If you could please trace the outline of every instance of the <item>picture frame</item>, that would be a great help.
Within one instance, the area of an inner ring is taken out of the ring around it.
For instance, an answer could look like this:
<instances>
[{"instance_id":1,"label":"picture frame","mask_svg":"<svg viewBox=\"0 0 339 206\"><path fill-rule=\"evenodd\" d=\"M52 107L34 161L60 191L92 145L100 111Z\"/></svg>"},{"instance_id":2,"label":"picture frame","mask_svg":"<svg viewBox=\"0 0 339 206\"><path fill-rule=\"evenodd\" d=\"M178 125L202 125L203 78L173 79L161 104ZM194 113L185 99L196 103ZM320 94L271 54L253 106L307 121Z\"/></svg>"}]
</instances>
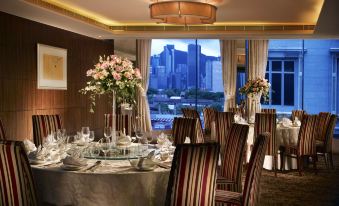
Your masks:
<instances>
[{"instance_id":1,"label":"picture frame","mask_svg":"<svg viewBox=\"0 0 339 206\"><path fill-rule=\"evenodd\" d=\"M63 90L67 90L67 49L60 48L42 44L37 43L37 89L50 89Z\"/></svg>"}]
</instances>

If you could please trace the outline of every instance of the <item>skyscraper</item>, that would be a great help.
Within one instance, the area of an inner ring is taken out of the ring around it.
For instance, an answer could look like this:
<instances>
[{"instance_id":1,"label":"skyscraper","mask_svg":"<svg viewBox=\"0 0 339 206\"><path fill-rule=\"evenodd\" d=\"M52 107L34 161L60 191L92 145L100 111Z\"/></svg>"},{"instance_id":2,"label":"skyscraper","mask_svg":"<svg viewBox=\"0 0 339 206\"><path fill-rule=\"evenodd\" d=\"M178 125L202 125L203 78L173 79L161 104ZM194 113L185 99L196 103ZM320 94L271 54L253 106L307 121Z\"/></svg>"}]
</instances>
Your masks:
<instances>
[{"instance_id":1,"label":"skyscraper","mask_svg":"<svg viewBox=\"0 0 339 206\"><path fill-rule=\"evenodd\" d=\"M198 86L200 85L199 82L200 77L196 75L198 74L200 75L199 69L200 65L201 46L199 45L193 44L189 44L188 46L187 65L188 70L187 75L187 87L190 88L195 88L197 84ZM198 79L198 83L197 81Z\"/></svg>"}]
</instances>

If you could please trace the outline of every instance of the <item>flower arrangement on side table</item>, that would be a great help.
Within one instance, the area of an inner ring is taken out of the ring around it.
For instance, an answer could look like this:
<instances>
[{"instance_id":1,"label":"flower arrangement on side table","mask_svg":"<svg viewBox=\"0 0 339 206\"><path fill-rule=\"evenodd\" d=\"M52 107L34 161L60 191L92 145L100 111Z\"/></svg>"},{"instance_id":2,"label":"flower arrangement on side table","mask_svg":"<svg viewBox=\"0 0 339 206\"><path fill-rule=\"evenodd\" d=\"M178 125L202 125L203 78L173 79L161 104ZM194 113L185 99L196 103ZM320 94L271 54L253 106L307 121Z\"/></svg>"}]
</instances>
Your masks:
<instances>
[{"instance_id":1,"label":"flower arrangement on side table","mask_svg":"<svg viewBox=\"0 0 339 206\"><path fill-rule=\"evenodd\" d=\"M133 63L129 60L115 55L111 55L106 57L99 57L99 62L95 64L93 69L89 69L87 72L87 76L91 78L87 83L86 87L79 91L83 94L90 93L91 105L90 111L94 113L95 100L97 95L109 94L113 94L115 91L115 96L117 104L127 103L132 105L136 103L136 89L138 88L142 90L141 83L141 74L139 69L133 67Z\"/></svg>"},{"instance_id":2,"label":"flower arrangement on side table","mask_svg":"<svg viewBox=\"0 0 339 206\"><path fill-rule=\"evenodd\" d=\"M268 101L269 99L269 92L271 85L268 81L267 79L259 78L252 80L248 80L244 86L239 89L239 92L242 94L253 97L253 96L257 95L262 94L264 101Z\"/></svg>"}]
</instances>

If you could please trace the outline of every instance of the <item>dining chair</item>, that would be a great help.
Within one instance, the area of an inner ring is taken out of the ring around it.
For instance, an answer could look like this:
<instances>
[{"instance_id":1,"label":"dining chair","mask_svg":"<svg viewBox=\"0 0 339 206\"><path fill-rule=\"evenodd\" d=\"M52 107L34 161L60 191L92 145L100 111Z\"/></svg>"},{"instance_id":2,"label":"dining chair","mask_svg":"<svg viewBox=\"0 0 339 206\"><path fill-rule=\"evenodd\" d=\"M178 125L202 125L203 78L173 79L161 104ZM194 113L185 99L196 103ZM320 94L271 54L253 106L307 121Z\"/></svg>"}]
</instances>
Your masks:
<instances>
[{"instance_id":1,"label":"dining chair","mask_svg":"<svg viewBox=\"0 0 339 206\"><path fill-rule=\"evenodd\" d=\"M292 110L292 114L291 118L293 122L295 119L296 116L301 122L303 118L303 116L307 113L303 110Z\"/></svg>"},{"instance_id":2,"label":"dining chair","mask_svg":"<svg viewBox=\"0 0 339 206\"><path fill-rule=\"evenodd\" d=\"M5 129L3 125L1 118L0 121L0 140L6 140L6 136Z\"/></svg>"},{"instance_id":3,"label":"dining chair","mask_svg":"<svg viewBox=\"0 0 339 206\"><path fill-rule=\"evenodd\" d=\"M224 145L225 143L225 138L227 137L227 133L229 130L231 126L234 121L234 113L230 112L217 112L216 117L216 122L215 126L216 130L216 140L221 144L219 145ZM223 153L223 149L221 147L221 153Z\"/></svg>"},{"instance_id":4,"label":"dining chair","mask_svg":"<svg viewBox=\"0 0 339 206\"><path fill-rule=\"evenodd\" d=\"M217 178L217 188L219 189L231 191L236 192L242 192L242 184L241 180L242 174L242 165L244 158L245 147L248 135L249 130L249 126L240 124L233 123L230 128L225 139L225 143L220 148L224 151L221 157L221 166L219 174Z\"/></svg>"},{"instance_id":5,"label":"dining chair","mask_svg":"<svg viewBox=\"0 0 339 206\"><path fill-rule=\"evenodd\" d=\"M277 165L278 151L279 149L277 144L276 135L276 114L274 113L256 113L255 117L254 134L254 139L264 132L267 132L271 134L269 142L267 149L266 154L267 155L273 156L273 162L272 162L275 174L276 177L277 175Z\"/></svg>"},{"instance_id":6,"label":"dining chair","mask_svg":"<svg viewBox=\"0 0 339 206\"><path fill-rule=\"evenodd\" d=\"M174 153L174 155L168 183L165 206L184 206L188 205L207 206L214 206L216 179L216 172L218 161L220 146L216 143L206 143L202 144L178 144Z\"/></svg>"},{"instance_id":7,"label":"dining chair","mask_svg":"<svg viewBox=\"0 0 339 206\"><path fill-rule=\"evenodd\" d=\"M202 134L199 134L203 136L203 130L202 123L200 117L200 116L197 110L193 108L191 108L185 107L187 108L182 108L181 110L183 114L183 117L187 118L191 118L198 119L199 127L197 132L200 133Z\"/></svg>"},{"instance_id":8,"label":"dining chair","mask_svg":"<svg viewBox=\"0 0 339 206\"><path fill-rule=\"evenodd\" d=\"M202 133L201 133L199 129L200 125L199 124L198 119L194 118L175 117L173 122L172 131L172 136L174 139L174 143L175 145L179 144L183 144L185 141L186 137L190 138L191 143L202 143L204 142Z\"/></svg>"},{"instance_id":9,"label":"dining chair","mask_svg":"<svg viewBox=\"0 0 339 206\"><path fill-rule=\"evenodd\" d=\"M304 115L303 118L299 132L297 145L289 145L285 146L285 155L297 159L297 165L300 177L301 175L302 177L302 157L307 156L308 156L312 157L312 161L315 172L316 175L317 173L316 162L317 158L316 149L316 142L315 138L317 133L316 131L317 127L316 128L317 120L317 115Z\"/></svg>"},{"instance_id":10,"label":"dining chair","mask_svg":"<svg viewBox=\"0 0 339 206\"><path fill-rule=\"evenodd\" d=\"M327 112L320 112L317 117L317 131L316 140L324 142L326 137L327 128L329 124L331 116L331 113Z\"/></svg>"},{"instance_id":11,"label":"dining chair","mask_svg":"<svg viewBox=\"0 0 339 206\"><path fill-rule=\"evenodd\" d=\"M274 109L262 108L261 111L261 113L267 113L272 114L276 114L276 109Z\"/></svg>"},{"instance_id":12,"label":"dining chair","mask_svg":"<svg viewBox=\"0 0 339 206\"><path fill-rule=\"evenodd\" d=\"M27 206L33 206L38 205L36 192L32 174L30 166L24 149L23 142L16 141L12 141L0 140L0 205L7 206L16 206L20 205Z\"/></svg>"},{"instance_id":13,"label":"dining chair","mask_svg":"<svg viewBox=\"0 0 339 206\"><path fill-rule=\"evenodd\" d=\"M34 115L32 116L33 130L33 136L34 144L37 146L43 144L44 140L51 132L55 132L59 129L63 128L62 122L61 120L61 116L57 114L53 115Z\"/></svg>"},{"instance_id":14,"label":"dining chair","mask_svg":"<svg viewBox=\"0 0 339 206\"><path fill-rule=\"evenodd\" d=\"M134 119L132 115L130 115L116 114L116 131L123 131L124 128L126 132L126 135L130 135L131 136L133 131ZM113 115L111 114L104 114L104 123L105 127L112 127L112 121Z\"/></svg>"},{"instance_id":15,"label":"dining chair","mask_svg":"<svg viewBox=\"0 0 339 206\"><path fill-rule=\"evenodd\" d=\"M215 121L217 110L214 108L210 107L206 107L203 109L204 123L204 133L208 135L212 134L211 133L212 125L213 121L214 123Z\"/></svg>"},{"instance_id":16,"label":"dining chair","mask_svg":"<svg viewBox=\"0 0 339 206\"><path fill-rule=\"evenodd\" d=\"M325 163L327 168L329 168L329 164L331 164L331 168L334 169L333 159L332 154L332 141L333 137L334 129L336 125L337 118L336 115L332 114L330 117L330 119L328 125L326 125L326 130L325 137L324 141L316 141L316 149L317 155L323 155L324 157Z\"/></svg>"},{"instance_id":17,"label":"dining chair","mask_svg":"<svg viewBox=\"0 0 339 206\"><path fill-rule=\"evenodd\" d=\"M242 192L236 192L221 190L216 189L216 195L215 199L216 205L223 204L231 205L248 206L253 206L258 205L260 194L260 182L264 159L270 137L270 133L263 133L258 136L255 141L252 152L250 158L249 165L246 174L245 180L244 187Z\"/></svg>"}]
</instances>

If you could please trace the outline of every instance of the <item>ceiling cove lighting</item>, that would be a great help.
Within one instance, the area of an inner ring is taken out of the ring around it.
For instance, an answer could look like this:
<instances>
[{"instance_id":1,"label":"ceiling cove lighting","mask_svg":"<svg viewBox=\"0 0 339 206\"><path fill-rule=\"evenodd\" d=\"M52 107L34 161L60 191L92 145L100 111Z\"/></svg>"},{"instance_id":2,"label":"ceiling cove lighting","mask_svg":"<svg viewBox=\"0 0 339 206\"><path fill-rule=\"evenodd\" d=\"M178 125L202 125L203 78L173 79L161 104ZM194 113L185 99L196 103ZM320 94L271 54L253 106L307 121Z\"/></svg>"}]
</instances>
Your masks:
<instances>
[{"instance_id":1,"label":"ceiling cove lighting","mask_svg":"<svg viewBox=\"0 0 339 206\"><path fill-rule=\"evenodd\" d=\"M176 24L190 25L193 24L213 24L216 20L216 13L217 7L213 5L206 3L199 2L181 1L158 1L149 5L150 10L150 15L152 19L161 20L157 23Z\"/></svg>"}]
</instances>

